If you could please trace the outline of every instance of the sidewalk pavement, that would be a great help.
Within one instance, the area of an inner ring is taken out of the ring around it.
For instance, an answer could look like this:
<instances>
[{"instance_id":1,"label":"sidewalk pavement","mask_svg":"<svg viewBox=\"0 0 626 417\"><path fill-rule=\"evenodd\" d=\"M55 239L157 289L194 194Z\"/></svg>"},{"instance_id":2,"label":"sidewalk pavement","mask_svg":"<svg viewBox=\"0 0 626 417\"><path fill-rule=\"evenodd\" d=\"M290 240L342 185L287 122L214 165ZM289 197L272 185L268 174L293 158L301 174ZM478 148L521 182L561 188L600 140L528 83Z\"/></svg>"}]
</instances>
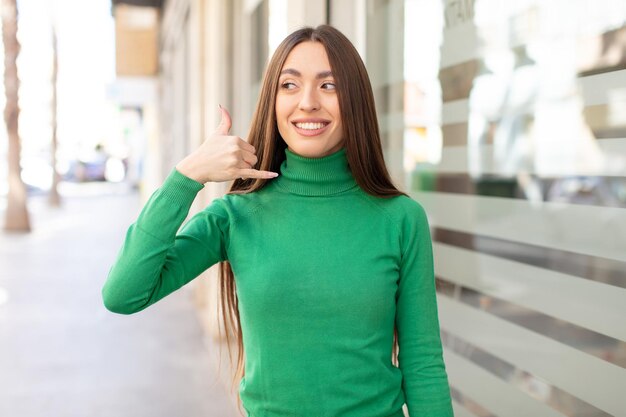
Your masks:
<instances>
[{"instance_id":1,"label":"sidewalk pavement","mask_svg":"<svg viewBox=\"0 0 626 417\"><path fill-rule=\"evenodd\" d=\"M136 217L140 208L138 196L120 185L102 184L64 184L64 205L59 210L47 207L44 197L31 198L29 204L33 233L25 235L7 235L0 231L0 417L236 417L240 415L232 403L232 396L217 378L211 343L203 343L204 336L192 304L191 288L185 287L138 314L127 316L110 313L102 304L101 289L111 264L123 240L126 229Z\"/></svg>"}]
</instances>

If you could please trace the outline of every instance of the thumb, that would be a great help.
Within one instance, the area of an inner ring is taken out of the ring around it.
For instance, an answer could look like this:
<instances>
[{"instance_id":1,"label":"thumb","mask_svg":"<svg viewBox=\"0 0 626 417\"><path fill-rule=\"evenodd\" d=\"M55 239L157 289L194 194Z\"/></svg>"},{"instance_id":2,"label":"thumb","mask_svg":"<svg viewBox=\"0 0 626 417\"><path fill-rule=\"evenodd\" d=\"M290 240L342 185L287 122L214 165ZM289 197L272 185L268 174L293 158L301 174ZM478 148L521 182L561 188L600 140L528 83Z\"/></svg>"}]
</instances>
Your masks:
<instances>
[{"instance_id":1,"label":"thumb","mask_svg":"<svg viewBox=\"0 0 626 417\"><path fill-rule=\"evenodd\" d=\"M221 119L220 124L219 124L215 133L217 134L226 135L228 134L230 130L232 125L232 121L229 112L223 106L219 105L219 107L221 114Z\"/></svg>"}]
</instances>

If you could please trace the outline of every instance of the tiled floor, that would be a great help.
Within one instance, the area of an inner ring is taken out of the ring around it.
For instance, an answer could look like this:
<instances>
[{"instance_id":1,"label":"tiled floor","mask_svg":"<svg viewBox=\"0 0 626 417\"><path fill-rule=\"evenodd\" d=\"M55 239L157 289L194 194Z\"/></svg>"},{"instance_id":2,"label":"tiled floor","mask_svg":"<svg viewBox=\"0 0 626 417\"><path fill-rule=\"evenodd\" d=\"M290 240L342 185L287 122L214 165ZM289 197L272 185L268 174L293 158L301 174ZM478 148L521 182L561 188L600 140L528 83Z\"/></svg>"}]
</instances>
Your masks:
<instances>
[{"instance_id":1,"label":"tiled floor","mask_svg":"<svg viewBox=\"0 0 626 417\"><path fill-rule=\"evenodd\" d=\"M32 198L30 204L33 233L26 235L0 235L0 416L15 417L179 417L234 417L238 415L226 390L218 379L206 345L202 343L203 335L192 305L190 289L184 288L140 313L128 317L111 313L103 307L100 290L129 224L134 220L140 207L137 196L129 193L122 187L113 187L102 184L68 187L63 209L47 208L44 197Z\"/></svg>"}]
</instances>

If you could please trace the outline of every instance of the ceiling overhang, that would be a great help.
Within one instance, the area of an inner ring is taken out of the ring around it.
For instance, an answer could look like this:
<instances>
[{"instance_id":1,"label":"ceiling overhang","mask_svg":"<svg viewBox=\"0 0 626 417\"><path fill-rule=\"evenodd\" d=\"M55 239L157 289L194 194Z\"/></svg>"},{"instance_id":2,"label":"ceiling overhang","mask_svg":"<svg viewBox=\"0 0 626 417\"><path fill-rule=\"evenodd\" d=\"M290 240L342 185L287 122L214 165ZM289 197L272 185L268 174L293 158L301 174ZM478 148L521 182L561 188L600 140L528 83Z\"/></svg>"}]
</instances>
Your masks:
<instances>
[{"instance_id":1,"label":"ceiling overhang","mask_svg":"<svg viewBox=\"0 0 626 417\"><path fill-rule=\"evenodd\" d=\"M124 4L133 6L148 7L161 8L164 0L112 0L112 5L115 6L120 4Z\"/></svg>"}]
</instances>

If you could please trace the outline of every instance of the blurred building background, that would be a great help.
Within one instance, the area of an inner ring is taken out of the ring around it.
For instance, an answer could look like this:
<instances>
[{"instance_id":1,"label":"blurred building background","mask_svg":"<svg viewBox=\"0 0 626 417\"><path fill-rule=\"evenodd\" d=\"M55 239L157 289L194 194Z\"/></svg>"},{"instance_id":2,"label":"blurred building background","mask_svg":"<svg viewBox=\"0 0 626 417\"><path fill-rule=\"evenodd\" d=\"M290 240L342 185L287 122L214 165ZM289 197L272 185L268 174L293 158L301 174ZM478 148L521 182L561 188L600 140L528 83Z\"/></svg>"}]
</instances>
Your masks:
<instances>
[{"instance_id":1,"label":"blurred building background","mask_svg":"<svg viewBox=\"0 0 626 417\"><path fill-rule=\"evenodd\" d=\"M229 109L233 119L232 133L245 139L267 60L283 36L304 25L334 24L352 40L366 62L373 85L387 163L396 184L425 207L432 227L440 320L456 416L626 416L626 223L626 0L523 0L512 2L484 0L113 0L110 11L115 20L115 80L109 83L106 96L115 121L115 132L101 131L108 156L123 162L110 164L108 179L137 186L144 201L181 159L208 137L219 123L218 103ZM217 333L217 275L215 267L188 285L205 334L216 344L223 344ZM226 191L227 184L208 184L194 204L195 212ZM224 386L231 375L223 374Z\"/></svg>"}]
</instances>

